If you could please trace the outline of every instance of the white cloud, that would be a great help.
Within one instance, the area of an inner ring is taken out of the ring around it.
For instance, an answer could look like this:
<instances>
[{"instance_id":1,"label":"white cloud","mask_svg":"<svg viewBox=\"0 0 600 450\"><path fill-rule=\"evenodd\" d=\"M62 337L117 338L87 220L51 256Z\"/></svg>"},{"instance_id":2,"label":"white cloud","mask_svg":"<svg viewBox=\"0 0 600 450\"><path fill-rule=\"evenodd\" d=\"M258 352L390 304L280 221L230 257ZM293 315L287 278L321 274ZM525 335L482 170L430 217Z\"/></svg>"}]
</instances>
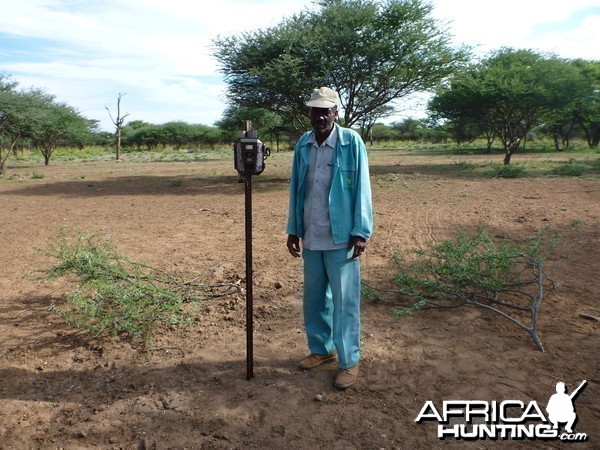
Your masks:
<instances>
[{"instance_id":1,"label":"white cloud","mask_svg":"<svg viewBox=\"0 0 600 450\"><path fill-rule=\"evenodd\" d=\"M282 19L313 5L310 0L216 0L209 5L192 0L104 0L100 2L84 0L0 0L0 72L10 74L24 87L40 87L80 110L89 118L100 120L103 128L109 130L113 127L103 106L114 106L118 92L127 92L122 105L130 114L130 119L161 123L172 120L211 124L218 120L225 107L224 98L225 86L211 51L214 38L277 25ZM477 46L482 53L505 46L553 51L567 57L600 58L600 6L598 0L572 0L568 2L553 0L506 0L502 1L468 0L434 0L434 17L447 22L456 42ZM576 26L566 27L564 23L580 10L590 11Z\"/></svg>"},{"instance_id":2,"label":"white cloud","mask_svg":"<svg viewBox=\"0 0 600 450\"><path fill-rule=\"evenodd\" d=\"M472 45L477 53L484 54L501 47L526 48L547 52L552 51L569 58L581 57L584 53L588 59L600 59L600 27L592 28L585 22L600 19L600 2L596 0L534 0L505 0L501 1L479 0L435 0L433 15L441 21L449 23L450 32L455 36L454 43ZM564 23L580 11L586 11L591 15L584 19L580 29L563 31ZM536 30L541 24L547 31L539 36ZM583 44L587 49L580 49Z\"/></svg>"},{"instance_id":3,"label":"white cloud","mask_svg":"<svg viewBox=\"0 0 600 450\"><path fill-rule=\"evenodd\" d=\"M28 60L8 57L9 53L6 49L0 54L0 71L11 74L24 87L34 86L43 88L58 98L76 107L89 117L100 120L104 129L111 129L111 124L103 105L114 103L118 92L128 92L122 104L131 111L131 118L160 123L170 120L182 120L210 124L219 119L224 108L224 86L211 50L213 39L220 35L236 34L253 28L272 26L280 22L282 17L302 9L303 3L289 0L251 2L245 1L216 1L209 7L196 1L182 0L144 0L89 2L73 0L23 0L3 5L0 20L0 43L4 36L14 36L45 48L42 53L30 52Z\"/></svg>"},{"instance_id":4,"label":"white cloud","mask_svg":"<svg viewBox=\"0 0 600 450\"><path fill-rule=\"evenodd\" d=\"M563 30L548 30L543 36L534 38L531 41L533 47L538 48L543 48L550 52L565 56L571 58L579 58L595 60L600 60L600 7L598 13L598 15L585 17L578 28Z\"/></svg>"}]
</instances>

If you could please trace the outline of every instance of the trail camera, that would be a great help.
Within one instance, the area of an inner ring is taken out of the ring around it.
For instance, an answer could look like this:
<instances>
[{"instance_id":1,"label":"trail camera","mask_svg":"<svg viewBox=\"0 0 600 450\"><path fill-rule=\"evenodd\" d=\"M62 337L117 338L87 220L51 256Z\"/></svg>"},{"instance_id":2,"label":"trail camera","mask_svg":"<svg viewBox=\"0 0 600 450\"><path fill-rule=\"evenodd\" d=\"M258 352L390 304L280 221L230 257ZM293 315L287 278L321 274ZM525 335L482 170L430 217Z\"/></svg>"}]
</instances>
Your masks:
<instances>
[{"instance_id":1,"label":"trail camera","mask_svg":"<svg viewBox=\"0 0 600 450\"><path fill-rule=\"evenodd\" d=\"M265 160L270 154L270 149L265 147L265 144L258 139L256 130L241 131L237 140L234 146L234 158L235 168L240 174L249 175L258 175L262 173L265 167Z\"/></svg>"}]
</instances>

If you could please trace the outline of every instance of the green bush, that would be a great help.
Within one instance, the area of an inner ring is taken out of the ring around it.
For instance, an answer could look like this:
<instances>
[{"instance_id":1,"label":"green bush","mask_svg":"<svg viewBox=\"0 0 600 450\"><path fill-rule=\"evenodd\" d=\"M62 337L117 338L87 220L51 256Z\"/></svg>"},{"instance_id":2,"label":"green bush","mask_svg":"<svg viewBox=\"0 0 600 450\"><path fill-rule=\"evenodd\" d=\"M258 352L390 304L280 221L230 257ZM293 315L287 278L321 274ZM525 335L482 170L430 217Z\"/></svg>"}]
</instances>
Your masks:
<instances>
[{"instance_id":1,"label":"green bush","mask_svg":"<svg viewBox=\"0 0 600 450\"><path fill-rule=\"evenodd\" d=\"M564 176L580 176L584 174L586 170L586 167L580 164L576 164L572 159L568 162L560 165L552 169L551 173L555 175Z\"/></svg>"},{"instance_id":2,"label":"green bush","mask_svg":"<svg viewBox=\"0 0 600 450\"><path fill-rule=\"evenodd\" d=\"M523 177L527 175L526 167L520 164L514 165L497 165L493 167L492 174L494 177L503 178L518 178Z\"/></svg>"}]
</instances>

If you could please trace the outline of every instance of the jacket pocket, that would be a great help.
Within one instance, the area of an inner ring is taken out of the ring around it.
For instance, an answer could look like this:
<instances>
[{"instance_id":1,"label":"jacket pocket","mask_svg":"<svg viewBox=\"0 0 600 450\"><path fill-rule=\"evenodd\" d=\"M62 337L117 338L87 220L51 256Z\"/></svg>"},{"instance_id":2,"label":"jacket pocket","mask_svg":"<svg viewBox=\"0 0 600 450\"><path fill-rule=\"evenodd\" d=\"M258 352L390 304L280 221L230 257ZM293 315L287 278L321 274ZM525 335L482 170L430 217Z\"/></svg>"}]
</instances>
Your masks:
<instances>
[{"instance_id":1,"label":"jacket pocket","mask_svg":"<svg viewBox=\"0 0 600 450\"><path fill-rule=\"evenodd\" d=\"M353 189L355 182L355 175L356 173L355 166L351 164L345 164L340 167L341 171L342 179L342 185L344 189Z\"/></svg>"}]
</instances>

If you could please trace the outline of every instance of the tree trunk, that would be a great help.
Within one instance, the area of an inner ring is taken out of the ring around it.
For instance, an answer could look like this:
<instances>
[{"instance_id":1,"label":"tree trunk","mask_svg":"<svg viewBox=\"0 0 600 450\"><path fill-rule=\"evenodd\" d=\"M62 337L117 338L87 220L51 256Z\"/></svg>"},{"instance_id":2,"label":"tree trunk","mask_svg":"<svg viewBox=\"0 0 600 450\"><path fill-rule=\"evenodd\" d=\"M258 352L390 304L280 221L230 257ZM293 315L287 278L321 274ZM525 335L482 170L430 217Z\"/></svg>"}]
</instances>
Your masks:
<instances>
[{"instance_id":1,"label":"tree trunk","mask_svg":"<svg viewBox=\"0 0 600 450\"><path fill-rule=\"evenodd\" d=\"M110 112L109 108L105 106L105 108L108 112L111 119L116 128L116 161L120 161L121 134L121 129L124 123L126 117L129 116L129 113L125 114L126 115L121 116L120 107L121 98L126 94L122 93L119 93L117 101L117 114L116 119L113 119L112 115Z\"/></svg>"},{"instance_id":2,"label":"tree trunk","mask_svg":"<svg viewBox=\"0 0 600 450\"><path fill-rule=\"evenodd\" d=\"M494 135L489 135L489 134L486 136L487 142L486 141L487 151L490 153L492 153L492 147L495 137Z\"/></svg>"},{"instance_id":3,"label":"tree trunk","mask_svg":"<svg viewBox=\"0 0 600 450\"><path fill-rule=\"evenodd\" d=\"M524 135L519 137L512 135L511 136L507 136L503 138L501 137L502 142L505 150L504 165L509 165L512 155L516 152L522 148L521 144L524 139Z\"/></svg>"},{"instance_id":4,"label":"tree trunk","mask_svg":"<svg viewBox=\"0 0 600 450\"><path fill-rule=\"evenodd\" d=\"M562 149L559 141L559 137L555 132L553 135L554 146L556 151L558 152L562 151Z\"/></svg>"},{"instance_id":5,"label":"tree trunk","mask_svg":"<svg viewBox=\"0 0 600 450\"><path fill-rule=\"evenodd\" d=\"M504 165L510 165L510 161L514 150L510 148L507 148L505 152L505 156L503 162Z\"/></svg>"},{"instance_id":6,"label":"tree trunk","mask_svg":"<svg viewBox=\"0 0 600 450\"><path fill-rule=\"evenodd\" d=\"M597 148L600 141L600 126L596 123L595 127L591 128L590 139L588 139L589 147L593 149Z\"/></svg>"},{"instance_id":7,"label":"tree trunk","mask_svg":"<svg viewBox=\"0 0 600 450\"><path fill-rule=\"evenodd\" d=\"M51 156L53 152L53 149L42 149L42 151L41 152L44 157L44 160L45 166L48 166L50 161Z\"/></svg>"},{"instance_id":8,"label":"tree trunk","mask_svg":"<svg viewBox=\"0 0 600 450\"><path fill-rule=\"evenodd\" d=\"M121 138L121 126L119 125L117 125L116 136L116 161L119 161L120 159Z\"/></svg>"}]
</instances>

